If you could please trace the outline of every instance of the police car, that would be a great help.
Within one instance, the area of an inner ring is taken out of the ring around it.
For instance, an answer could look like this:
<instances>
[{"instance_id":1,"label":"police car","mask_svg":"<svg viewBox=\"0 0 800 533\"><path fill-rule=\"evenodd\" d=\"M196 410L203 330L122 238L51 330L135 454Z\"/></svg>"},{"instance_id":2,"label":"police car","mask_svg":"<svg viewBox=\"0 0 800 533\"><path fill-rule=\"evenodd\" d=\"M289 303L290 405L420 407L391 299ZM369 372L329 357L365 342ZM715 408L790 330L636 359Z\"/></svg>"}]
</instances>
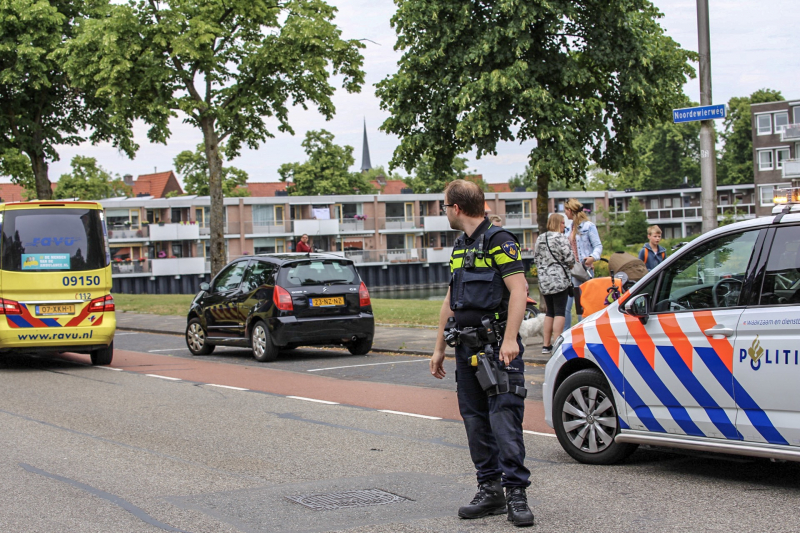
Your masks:
<instances>
[{"instance_id":1,"label":"police car","mask_svg":"<svg viewBox=\"0 0 800 533\"><path fill-rule=\"evenodd\" d=\"M640 444L800 461L800 309L800 189L789 189L776 194L774 215L732 224L707 233L683 247L647 275L616 302L590 316L558 338L546 368L543 387L546 421L555 430L561 446L576 460L590 464L613 464L629 456Z\"/></svg>"}]
</instances>

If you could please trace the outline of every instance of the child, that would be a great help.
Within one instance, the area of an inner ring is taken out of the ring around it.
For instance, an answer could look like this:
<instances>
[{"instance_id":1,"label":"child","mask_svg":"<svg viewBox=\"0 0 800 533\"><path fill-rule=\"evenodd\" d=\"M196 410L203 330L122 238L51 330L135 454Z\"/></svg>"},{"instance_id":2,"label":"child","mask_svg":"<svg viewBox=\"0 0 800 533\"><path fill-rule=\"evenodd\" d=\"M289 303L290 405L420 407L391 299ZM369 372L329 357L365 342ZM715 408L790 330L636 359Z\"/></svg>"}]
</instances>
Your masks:
<instances>
[{"instance_id":1,"label":"child","mask_svg":"<svg viewBox=\"0 0 800 533\"><path fill-rule=\"evenodd\" d=\"M661 229L656 224L647 228L648 240L649 242L645 244L639 254L639 259L643 261L648 270L652 270L666 258L666 248L659 246L662 236Z\"/></svg>"}]
</instances>

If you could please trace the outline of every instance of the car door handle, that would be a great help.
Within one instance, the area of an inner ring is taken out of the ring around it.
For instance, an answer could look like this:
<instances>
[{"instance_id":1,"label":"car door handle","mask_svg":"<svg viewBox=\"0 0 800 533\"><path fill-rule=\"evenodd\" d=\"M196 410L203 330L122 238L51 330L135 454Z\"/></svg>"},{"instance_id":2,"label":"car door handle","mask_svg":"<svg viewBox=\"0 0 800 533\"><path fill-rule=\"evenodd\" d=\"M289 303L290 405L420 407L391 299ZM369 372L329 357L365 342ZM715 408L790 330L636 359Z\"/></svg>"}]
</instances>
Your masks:
<instances>
[{"instance_id":1,"label":"car door handle","mask_svg":"<svg viewBox=\"0 0 800 533\"><path fill-rule=\"evenodd\" d=\"M733 336L735 332L733 329L724 326L720 324L718 324L713 327L704 331L704 334L709 337L712 337L718 335L729 337Z\"/></svg>"}]
</instances>

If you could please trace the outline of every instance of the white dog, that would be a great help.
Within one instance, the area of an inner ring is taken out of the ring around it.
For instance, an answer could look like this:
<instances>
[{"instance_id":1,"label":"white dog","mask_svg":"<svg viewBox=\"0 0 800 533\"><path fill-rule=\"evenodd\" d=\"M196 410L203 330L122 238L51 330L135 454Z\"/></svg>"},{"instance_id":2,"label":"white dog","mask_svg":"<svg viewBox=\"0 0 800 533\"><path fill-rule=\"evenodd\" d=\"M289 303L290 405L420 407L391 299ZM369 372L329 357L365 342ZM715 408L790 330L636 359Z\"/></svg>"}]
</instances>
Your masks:
<instances>
[{"instance_id":1,"label":"white dog","mask_svg":"<svg viewBox=\"0 0 800 533\"><path fill-rule=\"evenodd\" d=\"M522 339L523 345L525 345L536 336L541 336L543 331L543 326L545 318L545 313L540 313L535 317L522 321L520 326L519 333Z\"/></svg>"}]
</instances>

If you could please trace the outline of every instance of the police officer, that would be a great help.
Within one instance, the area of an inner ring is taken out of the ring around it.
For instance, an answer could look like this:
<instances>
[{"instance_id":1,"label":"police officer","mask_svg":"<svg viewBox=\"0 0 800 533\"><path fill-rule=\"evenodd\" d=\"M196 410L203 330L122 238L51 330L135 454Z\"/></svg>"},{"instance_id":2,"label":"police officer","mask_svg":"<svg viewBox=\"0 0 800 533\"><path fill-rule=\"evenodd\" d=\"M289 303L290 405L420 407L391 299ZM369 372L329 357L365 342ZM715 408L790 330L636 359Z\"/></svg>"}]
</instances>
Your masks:
<instances>
[{"instance_id":1,"label":"police officer","mask_svg":"<svg viewBox=\"0 0 800 533\"><path fill-rule=\"evenodd\" d=\"M524 407L523 345L517 333L525 311L527 290L518 242L513 234L491 224L484 214L485 204L483 191L474 183L466 180L454 180L446 186L444 210L452 228L465 233L456 240L450 261L451 273L450 286L440 312L439 334L430 364L431 374L438 379L444 378L445 327L449 318L454 316L457 330L481 327L487 317L506 322L502 340L494 345L493 356L499 367L508 373L509 391L488 396L476 377L477 368L471 365L471 356L480 350L461 343L456 346L456 377L459 408L465 424L471 456L477 471L478 491L472 501L458 510L459 517L467 519L507 513L509 521L518 526L532 526L535 519L527 503L526 489L529 485L529 471L524 464L525 454L522 426Z\"/></svg>"}]
</instances>

